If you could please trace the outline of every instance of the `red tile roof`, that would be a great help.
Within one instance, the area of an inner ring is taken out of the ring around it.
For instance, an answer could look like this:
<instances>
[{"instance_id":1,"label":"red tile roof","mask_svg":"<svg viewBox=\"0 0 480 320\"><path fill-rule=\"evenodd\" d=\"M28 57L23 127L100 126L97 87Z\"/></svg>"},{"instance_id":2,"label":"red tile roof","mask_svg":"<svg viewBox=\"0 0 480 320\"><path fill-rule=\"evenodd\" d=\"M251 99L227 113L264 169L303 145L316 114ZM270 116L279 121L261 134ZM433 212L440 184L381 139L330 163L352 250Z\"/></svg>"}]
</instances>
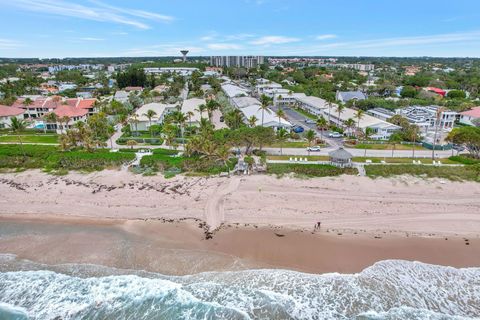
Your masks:
<instances>
[{"instance_id":1,"label":"red tile roof","mask_svg":"<svg viewBox=\"0 0 480 320\"><path fill-rule=\"evenodd\" d=\"M463 112L459 113L462 115L464 115L475 118L480 118L480 105L479 107L471 108L473 109Z\"/></svg>"},{"instance_id":2,"label":"red tile roof","mask_svg":"<svg viewBox=\"0 0 480 320\"><path fill-rule=\"evenodd\" d=\"M25 111L25 110L20 108L1 105L0 106L0 117L7 117L16 116L24 113Z\"/></svg>"},{"instance_id":3,"label":"red tile roof","mask_svg":"<svg viewBox=\"0 0 480 320\"><path fill-rule=\"evenodd\" d=\"M92 108L96 101L96 99L82 99L84 100L80 100L77 106L77 108L87 109Z\"/></svg>"},{"instance_id":4,"label":"red tile roof","mask_svg":"<svg viewBox=\"0 0 480 320\"><path fill-rule=\"evenodd\" d=\"M88 110L74 107L67 105L60 105L53 111L57 116L58 117L62 117L66 116L71 118L74 117L80 117L85 116L88 112Z\"/></svg>"}]
</instances>

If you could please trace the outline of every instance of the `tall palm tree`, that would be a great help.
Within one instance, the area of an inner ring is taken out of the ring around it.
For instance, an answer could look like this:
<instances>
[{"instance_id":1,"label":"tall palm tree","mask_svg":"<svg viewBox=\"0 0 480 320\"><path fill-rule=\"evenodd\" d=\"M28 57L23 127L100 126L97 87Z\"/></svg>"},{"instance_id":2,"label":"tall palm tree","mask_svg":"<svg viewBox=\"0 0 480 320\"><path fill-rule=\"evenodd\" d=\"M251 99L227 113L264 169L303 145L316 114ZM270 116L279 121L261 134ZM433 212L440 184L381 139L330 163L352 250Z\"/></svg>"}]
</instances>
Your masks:
<instances>
[{"instance_id":1,"label":"tall palm tree","mask_svg":"<svg viewBox=\"0 0 480 320\"><path fill-rule=\"evenodd\" d=\"M348 132L350 132L350 134L351 134L353 130L352 130L355 126L356 123L355 123L354 119L351 118L347 119L344 123L345 127L346 127Z\"/></svg>"},{"instance_id":2,"label":"tall palm tree","mask_svg":"<svg viewBox=\"0 0 480 320\"><path fill-rule=\"evenodd\" d=\"M207 106L204 104L199 105L197 108L199 109L197 109L200 114L200 117L203 118L203 113L207 110Z\"/></svg>"},{"instance_id":3,"label":"tall palm tree","mask_svg":"<svg viewBox=\"0 0 480 320\"><path fill-rule=\"evenodd\" d=\"M248 119L249 126L253 128L254 127L255 127L258 120L258 118L254 115L253 115L249 118Z\"/></svg>"},{"instance_id":4,"label":"tall palm tree","mask_svg":"<svg viewBox=\"0 0 480 320\"><path fill-rule=\"evenodd\" d=\"M263 94L260 98L261 104L258 110L261 110L262 112L262 120L261 125L264 126L264 115L265 111L269 113L270 113L269 104L270 106L270 99L268 96L264 95Z\"/></svg>"},{"instance_id":5,"label":"tall palm tree","mask_svg":"<svg viewBox=\"0 0 480 320\"><path fill-rule=\"evenodd\" d=\"M184 128L186 120L186 118L184 114L182 112L178 111L173 114L173 120L180 128L180 133L182 141L182 145L184 145Z\"/></svg>"},{"instance_id":6,"label":"tall palm tree","mask_svg":"<svg viewBox=\"0 0 480 320\"><path fill-rule=\"evenodd\" d=\"M362 109L358 109L356 112L355 117L357 120L357 132L361 131L360 130L360 121L363 117L364 115L364 111Z\"/></svg>"},{"instance_id":7,"label":"tall palm tree","mask_svg":"<svg viewBox=\"0 0 480 320\"><path fill-rule=\"evenodd\" d=\"M214 100L212 99L208 101L206 105L206 109L208 113L208 117L210 121L212 121L213 113L213 111L217 110L219 108L219 104Z\"/></svg>"},{"instance_id":8,"label":"tall palm tree","mask_svg":"<svg viewBox=\"0 0 480 320\"><path fill-rule=\"evenodd\" d=\"M368 126L365 130L364 136L367 141L374 132L375 131L371 128L369 127ZM365 143L364 153L364 157L366 157L367 153L367 143Z\"/></svg>"},{"instance_id":9,"label":"tall palm tree","mask_svg":"<svg viewBox=\"0 0 480 320\"><path fill-rule=\"evenodd\" d=\"M285 117L285 111L284 113L283 109L279 108L276 113L277 117L278 117L279 127L281 127L281 119Z\"/></svg>"},{"instance_id":10,"label":"tall palm tree","mask_svg":"<svg viewBox=\"0 0 480 320\"><path fill-rule=\"evenodd\" d=\"M323 139L323 131L326 129L328 129L329 125L326 119L322 116L320 116L316 121L316 127L320 129L321 135L322 141Z\"/></svg>"},{"instance_id":11,"label":"tall palm tree","mask_svg":"<svg viewBox=\"0 0 480 320\"><path fill-rule=\"evenodd\" d=\"M280 147L280 155L284 154L283 153L283 143L286 139L288 135L288 133L286 129L282 128L281 127L278 131L277 129L277 139L279 143Z\"/></svg>"},{"instance_id":12,"label":"tall palm tree","mask_svg":"<svg viewBox=\"0 0 480 320\"><path fill-rule=\"evenodd\" d=\"M151 128L152 124L152 120L157 114L154 110L149 109L146 113L142 114L147 117L149 122L149 126L151 137L153 136Z\"/></svg>"},{"instance_id":13,"label":"tall palm tree","mask_svg":"<svg viewBox=\"0 0 480 320\"><path fill-rule=\"evenodd\" d=\"M29 120L30 118L31 120L31 114L29 106L31 106L33 104L33 100L29 98L26 98L22 103L22 105L26 108Z\"/></svg>"},{"instance_id":14,"label":"tall palm tree","mask_svg":"<svg viewBox=\"0 0 480 320\"><path fill-rule=\"evenodd\" d=\"M55 128L58 121L58 118L56 114L54 112L50 112L44 116L44 121L46 122L45 124L45 128L46 128L48 123L53 123L55 126Z\"/></svg>"},{"instance_id":15,"label":"tall palm tree","mask_svg":"<svg viewBox=\"0 0 480 320\"><path fill-rule=\"evenodd\" d=\"M10 120L10 127L13 132L17 134L18 139L20 143L20 147L22 151L24 159L24 162L26 159L26 154L23 146L23 142L20 133L24 131L25 130L27 125L25 121L21 119L15 118L17 117L12 117Z\"/></svg>"},{"instance_id":16,"label":"tall palm tree","mask_svg":"<svg viewBox=\"0 0 480 320\"><path fill-rule=\"evenodd\" d=\"M401 135L398 133L394 133L390 136L389 141L392 145L393 143L392 152L392 157L393 159L395 148L396 150L396 144L400 143L403 140Z\"/></svg>"},{"instance_id":17,"label":"tall palm tree","mask_svg":"<svg viewBox=\"0 0 480 320\"><path fill-rule=\"evenodd\" d=\"M229 176L230 173L230 169L228 165L228 161L230 157L230 148L226 145L222 145L216 149L216 155L217 159L222 161L226 168Z\"/></svg>"},{"instance_id":18,"label":"tall palm tree","mask_svg":"<svg viewBox=\"0 0 480 320\"><path fill-rule=\"evenodd\" d=\"M138 134L138 125L139 121L138 116L136 113L134 113L129 120L130 124L133 124L135 128L135 133Z\"/></svg>"},{"instance_id":19,"label":"tall palm tree","mask_svg":"<svg viewBox=\"0 0 480 320\"><path fill-rule=\"evenodd\" d=\"M66 133L66 131L68 127L68 125L71 119L67 116L64 116L60 118L60 122L64 124L62 127L62 128Z\"/></svg>"},{"instance_id":20,"label":"tall palm tree","mask_svg":"<svg viewBox=\"0 0 480 320\"><path fill-rule=\"evenodd\" d=\"M312 142L316 139L315 138L316 135L314 131L310 129L305 134L305 138L307 139L309 146L310 148L311 146ZM308 149L308 153L310 156L310 149L309 147Z\"/></svg>"},{"instance_id":21,"label":"tall palm tree","mask_svg":"<svg viewBox=\"0 0 480 320\"><path fill-rule=\"evenodd\" d=\"M340 117L343 112L345 108L346 107L342 104L338 104L337 106L338 118L338 123L340 127L342 126L342 122Z\"/></svg>"},{"instance_id":22,"label":"tall palm tree","mask_svg":"<svg viewBox=\"0 0 480 320\"><path fill-rule=\"evenodd\" d=\"M192 124L191 120L194 115L195 115L193 111L189 111L185 114L188 119L189 127L193 126L192 125Z\"/></svg>"}]
</instances>

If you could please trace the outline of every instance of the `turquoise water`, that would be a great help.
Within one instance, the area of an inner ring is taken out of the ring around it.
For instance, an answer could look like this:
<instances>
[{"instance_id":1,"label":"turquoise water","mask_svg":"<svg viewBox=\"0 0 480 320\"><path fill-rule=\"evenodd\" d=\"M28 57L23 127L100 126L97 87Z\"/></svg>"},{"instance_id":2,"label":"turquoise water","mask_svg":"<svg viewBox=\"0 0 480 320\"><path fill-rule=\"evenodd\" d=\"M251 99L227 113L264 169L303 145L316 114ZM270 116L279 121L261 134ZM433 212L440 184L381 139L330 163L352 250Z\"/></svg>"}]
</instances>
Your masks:
<instances>
[{"instance_id":1,"label":"turquoise water","mask_svg":"<svg viewBox=\"0 0 480 320\"><path fill-rule=\"evenodd\" d=\"M185 276L166 276L154 273L127 271L89 265L65 265L52 267L48 271L46 266L23 261L17 261L14 256L2 255L0 261L0 320L23 319L194 319L436 319L472 319L480 316L480 268L457 269L414 262L392 260L379 262L357 274L332 274L316 275L284 270L255 270L232 272L214 272Z\"/></svg>"}]
</instances>

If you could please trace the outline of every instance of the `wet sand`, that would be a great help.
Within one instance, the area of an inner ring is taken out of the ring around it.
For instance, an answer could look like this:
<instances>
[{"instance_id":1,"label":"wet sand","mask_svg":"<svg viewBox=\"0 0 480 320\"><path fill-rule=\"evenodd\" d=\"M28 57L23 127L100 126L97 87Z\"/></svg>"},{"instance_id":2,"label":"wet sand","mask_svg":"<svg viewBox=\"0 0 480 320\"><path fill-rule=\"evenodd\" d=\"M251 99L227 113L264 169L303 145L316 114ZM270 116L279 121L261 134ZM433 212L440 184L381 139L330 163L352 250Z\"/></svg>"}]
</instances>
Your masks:
<instances>
[{"instance_id":1,"label":"wet sand","mask_svg":"<svg viewBox=\"0 0 480 320\"><path fill-rule=\"evenodd\" d=\"M458 267L480 267L480 239L460 237L421 237L403 233L377 233L350 231L344 232L329 230L312 231L238 225L231 225L214 232L211 239L206 239L206 229L201 221L190 220L178 221L75 218L49 215L41 217L37 215L1 215L0 220L0 252L14 254L19 258L50 265L67 264L93 264L124 269L142 270L171 275L183 275L208 271L222 271L264 268L280 268L312 273L327 273L331 272L350 273L358 272L378 261L392 259L414 260L428 263Z\"/></svg>"}]
</instances>

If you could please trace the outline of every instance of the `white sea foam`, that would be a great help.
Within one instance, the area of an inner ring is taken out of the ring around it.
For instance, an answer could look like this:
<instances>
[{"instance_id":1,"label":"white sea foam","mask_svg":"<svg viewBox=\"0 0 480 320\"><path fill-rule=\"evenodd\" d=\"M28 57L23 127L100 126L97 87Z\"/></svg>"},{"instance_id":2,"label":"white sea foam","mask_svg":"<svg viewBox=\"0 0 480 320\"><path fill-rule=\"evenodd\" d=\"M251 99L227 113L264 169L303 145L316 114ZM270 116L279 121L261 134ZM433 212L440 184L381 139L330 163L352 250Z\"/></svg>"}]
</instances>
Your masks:
<instances>
[{"instance_id":1,"label":"white sea foam","mask_svg":"<svg viewBox=\"0 0 480 320\"><path fill-rule=\"evenodd\" d=\"M234 272L212 272L180 277L156 275L153 279L132 275L123 275L84 278L47 271L21 271L0 273L0 301L26 309L31 319L50 319L59 316L65 319L282 319L464 319L480 317L480 268L457 269L414 262L392 260L379 262L357 274L347 275L333 274L315 275L283 270L254 270Z\"/></svg>"}]
</instances>

